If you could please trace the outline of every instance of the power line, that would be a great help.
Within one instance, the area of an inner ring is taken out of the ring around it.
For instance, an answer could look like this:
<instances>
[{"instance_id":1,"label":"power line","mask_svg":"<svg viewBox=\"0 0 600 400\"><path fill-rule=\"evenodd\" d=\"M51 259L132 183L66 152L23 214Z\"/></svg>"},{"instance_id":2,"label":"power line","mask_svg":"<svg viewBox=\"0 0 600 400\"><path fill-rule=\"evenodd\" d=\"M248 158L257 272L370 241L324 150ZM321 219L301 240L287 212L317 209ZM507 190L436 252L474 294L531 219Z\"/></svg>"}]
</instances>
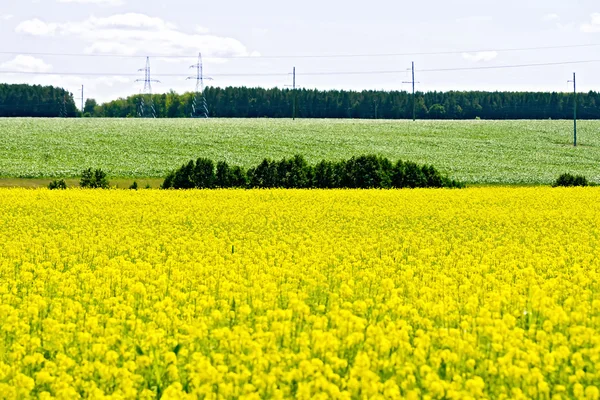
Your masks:
<instances>
[{"instance_id":1,"label":"power line","mask_svg":"<svg viewBox=\"0 0 600 400\"><path fill-rule=\"evenodd\" d=\"M263 55L257 56L253 55L227 56L212 55L204 59L288 59L311 58L350 58L373 57L425 56L432 55L453 55L467 53L494 52L513 52L532 51L581 48L600 47L600 43L594 43L592 44L577 44L567 45L545 46L495 49L491 48L443 51L417 52L395 53L366 53L344 54L311 54L289 55ZM102 54L71 53L51 52L34 52L0 51L0 55L20 55L62 57L93 57L116 58L145 58L149 55L129 55L108 53ZM197 57L193 56L167 54L154 54L148 56L154 58L164 58L193 59Z\"/></svg>"},{"instance_id":2,"label":"power line","mask_svg":"<svg viewBox=\"0 0 600 400\"><path fill-rule=\"evenodd\" d=\"M131 77L138 76L138 74L128 73L112 73L90 72L42 72L20 71L7 71L0 70L0 74L38 75L43 75L50 76L54 75L67 76L80 76L103 77ZM262 76L266 77L277 76L288 76L288 73L265 73L243 74L237 74L214 74L214 76L225 77L241 77ZM152 74L153 76L162 77L179 77L184 78L188 75L172 73L173 74Z\"/></svg>"},{"instance_id":3,"label":"power line","mask_svg":"<svg viewBox=\"0 0 600 400\"><path fill-rule=\"evenodd\" d=\"M416 72L422 73L435 72L445 72L466 71L529 68L539 67L596 63L600 63L600 59L586 60L555 62L505 65L492 66L464 67L429 69L416 70ZM35 72L13 71L0 71L0 74L37 75L44 75L48 76L55 75L63 76L122 77L136 76L135 74L125 73L61 72ZM297 75L308 76L362 75L405 74L407 70L373 70L369 71L333 71L307 72ZM232 73L212 74L216 77L262 77L289 76L288 72L274 72L272 73ZM187 75L173 73L174 74L155 74L152 76L165 77L178 77L185 78Z\"/></svg>"},{"instance_id":4,"label":"power line","mask_svg":"<svg viewBox=\"0 0 600 400\"><path fill-rule=\"evenodd\" d=\"M600 60L583 60L579 61L552 62L542 63L520 64L509 65L493 66L468 67L460 68L425 69L418 72L443 72L464 71L481 70L500 69L523 68L535 67L548 66L552 66L569 65L591 63L596 63L600 62Z\"/></svg>"}]
</instances>

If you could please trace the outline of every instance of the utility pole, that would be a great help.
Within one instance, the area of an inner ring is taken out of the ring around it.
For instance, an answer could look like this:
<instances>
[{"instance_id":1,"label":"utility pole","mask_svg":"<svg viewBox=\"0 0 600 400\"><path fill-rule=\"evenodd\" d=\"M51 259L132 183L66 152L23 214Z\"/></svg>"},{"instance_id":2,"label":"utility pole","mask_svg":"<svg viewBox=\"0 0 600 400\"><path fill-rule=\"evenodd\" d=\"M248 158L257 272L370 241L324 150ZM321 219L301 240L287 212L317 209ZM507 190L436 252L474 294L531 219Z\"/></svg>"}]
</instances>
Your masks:
<instances>
[{"instance_id":1,"label":"utility pole","mask_svg":"<svg viewBox=\"0 0 600 400\"><path fill-rule=\"evenodd\" d=\"M577 100L576 79L576 74L574 71L573 75L573 79L572 81L568 81L569 83L571 82L573 83L574 95L574 142L574 147L578 146L577 145Z\"/></svg>"},{"instance_id":2,"label":"utility pole","mask_svg":"<svg viewBox=\"0 0 600 400\"><path fill-rule=\"evenodd\" d=\"M413 116L413 121L416 121L416 99L415 84L420 82L415 82L415 65L413 61L412 63L412 81L408 82L409 81L402 82L404 83L408 83L412 84L412 96Z\"/></svg>"},{"instance_id":3,"label":"utility pole","mask_svg":"<svg viewBox=\"0 0 600 400\"><path fill-rule=\"evenodd\" d=\"M297 101L296 80L296 67L293 67L293 70L292 75L293 81L291 86L293 91L293 104L292 117L294 121L296 119ZM290 87L290 85L285 85L285 87Z\"/></svg>"},{"instance_id":4,"label":"utility pole","mask_svg":"<svg viewBox=\"0 0 600 400\"><path fill-rule=\"evenodd\" d=\"M81 88L81 114L83 117L84 111L84 85L82 85Z\"/></svg>"},{"instance_id":5,"label":"utility pole","mask_svg":"<svg viewBox=\"0 0 600 400\"><path fill-rule=\"evenodd\" d=\"M412 87L413 107L413 121L416 121L416 108L415 89L415 79L414 62L412 62Z\"/></svg>"}]
</instances>

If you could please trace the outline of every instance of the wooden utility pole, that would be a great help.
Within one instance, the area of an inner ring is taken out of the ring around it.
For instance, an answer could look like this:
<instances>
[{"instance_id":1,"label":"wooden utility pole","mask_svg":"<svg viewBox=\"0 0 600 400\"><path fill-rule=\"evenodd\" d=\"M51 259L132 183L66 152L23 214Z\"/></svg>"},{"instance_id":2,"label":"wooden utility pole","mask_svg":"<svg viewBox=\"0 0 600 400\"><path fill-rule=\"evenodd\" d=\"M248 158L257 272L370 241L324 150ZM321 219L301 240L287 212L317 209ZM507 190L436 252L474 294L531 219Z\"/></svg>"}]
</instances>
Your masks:
<instances>
[{"instance_id":1,"label":"wooden utility pole","mask_svg":"<svg viewBox=\"0 0 600 400\"><path fill-rule=\"evenodd\" d=\"M415 77L414 62L412 62L412 89L413 109L413 121L416 121L416 106L415 87Z\"/></svg>"},{"instance_id":2,"label":"wooden utility pole","mask_svg":"<svg viewBox=\"0 0 600 400\"><path fill-rule=\"evenodd\" d=\"M577 100L576 79L576 74L574 71L573 76L573 80L567 82L571 82L573 83L574 93L574 116L573 114L574 122L574 145L576 148L577 144Z\"/></svg>"},{"instance_id":3,"label":"wooden utility pole","mask_svg":"<svg viewBox=\"0 0 600 400\"><path fill-rule=\"evenodd\" d=\"M415 80L415 65L413 61L412 64L412 81L408 82L402 82L404 83L408 83L412 84L412 103L413 113L412 111L413 117L413 121L416 121L416 97L415 86L417 82Z\"/></svg>"},{"instance_id":4,"label":"wooden utility pole","mask_svg":"<svg viewBox=\"0 0 600 400\"><path fill-rule=\"evenodd\" d=\"M297 119L296 118L297 101L296 84L296 67L293 67L293 90L294 94L293 109L293 120Z\"/></svg>"}]
</instances>

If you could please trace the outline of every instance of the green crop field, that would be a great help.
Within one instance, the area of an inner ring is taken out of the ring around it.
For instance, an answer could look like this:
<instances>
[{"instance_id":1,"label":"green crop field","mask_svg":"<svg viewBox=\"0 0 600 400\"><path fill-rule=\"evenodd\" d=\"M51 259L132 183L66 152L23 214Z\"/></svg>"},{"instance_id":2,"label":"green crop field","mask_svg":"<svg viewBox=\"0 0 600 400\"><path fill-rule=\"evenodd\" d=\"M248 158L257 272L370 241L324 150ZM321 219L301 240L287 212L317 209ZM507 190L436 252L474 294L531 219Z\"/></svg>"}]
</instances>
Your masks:
<instances>
[{"instance_id":1,"label":"green crop field","mask_svg":"<svg viewBox=\"0 0 600 400\"><path fill-rule=\"evenodd\" d=\"M394 160L401 159L434 165L451 177L470 183L493 184L547 184L564 172L583 174L593 181L600 182L600 121L582 121L579 125L580 147L572 147L572 121L420 121L324 120L245 120L223 119L201 120L184 119L130 120L106 119L0 119L0 178L33 178L76 177L87 167L101 168L114 178L158 178L193 158L208 157L216 161L225 160L233 165L252 166L266 157L277 158L301 153L310 163L325 159L336 160L363 154L378 154Z\"/></svg>"}]
</instances>

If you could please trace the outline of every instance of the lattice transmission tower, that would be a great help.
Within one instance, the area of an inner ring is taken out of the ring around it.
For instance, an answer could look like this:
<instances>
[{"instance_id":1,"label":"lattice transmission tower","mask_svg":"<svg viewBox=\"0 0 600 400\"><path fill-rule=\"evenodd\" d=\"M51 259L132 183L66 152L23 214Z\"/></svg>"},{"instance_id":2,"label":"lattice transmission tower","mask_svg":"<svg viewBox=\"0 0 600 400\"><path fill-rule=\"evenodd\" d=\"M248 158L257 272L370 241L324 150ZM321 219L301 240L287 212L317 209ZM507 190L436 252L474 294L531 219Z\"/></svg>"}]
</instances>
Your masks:
<instances>
[{"instance_id":1,"label":"lattice transmission tower","mask_svg":"<svg viewBox=\"0 0 600 400\"><path fill-rule=\"evenodd\" d=\"M160 83L160 81L152 79L151 77L150 58L147 56L145 68L139 69L138 72L144 72L145 78L136 80L136 82L144 82L144 87L139 106L138 115L141 118L156 118L156 113L152 98L152 83Z\"/></svg>"},{"instance_id":2,"label":"lattice transmission tower","mask_svg":"<svg viewBox=\"0 0 600 400\"><path fill-rule=\"evenodd\" d=\"M200 52L198 58L198 63L189 67L197 70L196 76L187 77L187 80L196 80L196 85L195 94L192 103L192 109L191 118L209 118L208 108L206 99L204 95L204 80L214 80L210 77L204 77L203 70L203 65L202 56Z\"/></svg>"}]
</instances>

